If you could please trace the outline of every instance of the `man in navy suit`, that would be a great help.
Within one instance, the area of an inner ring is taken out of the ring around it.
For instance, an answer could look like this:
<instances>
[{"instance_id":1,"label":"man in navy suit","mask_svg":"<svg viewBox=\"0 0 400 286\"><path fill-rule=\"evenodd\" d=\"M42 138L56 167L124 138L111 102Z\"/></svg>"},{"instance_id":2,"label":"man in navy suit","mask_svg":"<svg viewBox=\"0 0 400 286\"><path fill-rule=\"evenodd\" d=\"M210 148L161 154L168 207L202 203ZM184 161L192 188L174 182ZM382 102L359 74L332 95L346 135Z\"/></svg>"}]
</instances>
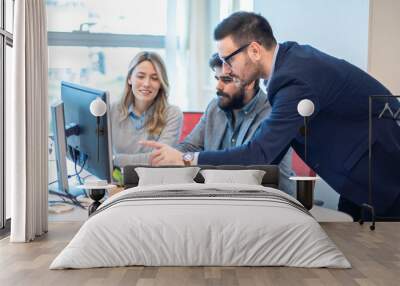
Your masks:
<instances>
[{"instance_id":1,"label":"man in navy suit","mask_svg":"<svg viewBox=\"0 0 400 286\"><path fill-rule=\"evenodd\" d=\"M249 143L223 151L209 151L197 153L193 156L184 153L184 161L192 158L192 164L206 165L235 164L277 164L291 145L304 161L304 137L299 131L304 124L303 118L297 113L297 104L304 99L309 99L315 104L315 110L309 121L308 153L306 163L334 189L340 194L339 209L348 213L356 219L360 216L361 204L368 202L368 129L369 95L390 95L389 91L380 83L365 72L345 61L328 55L312 47L291 42L277 44L268 21L260 15L247 12L237 12L225 19L216 27L214 34L219 55L223 62L223 72L239 80L245 85L259 78L265 79L268 97L273 109L270 116L264 120L258 132ZM400 217L400 127L394 119L379 118L385 103L394 111L400 110L400 103L393 97L383 101L376 102L373 106L373 120L374 136L372 140L373 174L373 190L372 201L378 216ZM162 162L162 153L159 149L152 158L159 163L183 163L182 159L168 162Z\"/></svg>"}]
</instances>

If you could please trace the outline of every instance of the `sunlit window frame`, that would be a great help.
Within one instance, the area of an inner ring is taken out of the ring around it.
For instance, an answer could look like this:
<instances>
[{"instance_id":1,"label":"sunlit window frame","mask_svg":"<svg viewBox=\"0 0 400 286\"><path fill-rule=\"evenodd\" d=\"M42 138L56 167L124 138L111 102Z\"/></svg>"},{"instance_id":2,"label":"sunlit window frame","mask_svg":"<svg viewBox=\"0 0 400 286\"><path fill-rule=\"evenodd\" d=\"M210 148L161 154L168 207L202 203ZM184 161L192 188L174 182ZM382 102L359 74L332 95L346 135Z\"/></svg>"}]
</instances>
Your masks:
<instances>
[{"instance_id":1,"label":"sunlit window frame","mask_svg":"<svg viewBox=\"0 0 400 286\"><path fill-rule=\"evenodd\" d=\"M1 65L0 70L0 136L0 236L6 233L9 233L10 227L10 220L6 220L6 209L5 178L4 174L5 170L5 138L4 134L6 123L5 113L6 87L6 83L5 78L6 74L6 46L13 47L13 34L6 30L6 15L6 9L5 0L0 0L1 9L0 34L0 61Z\"/></svg>"},{"instance_id":2,"label":"sunlit window frame","mask_svg":"<svg viewBox=\"0 0 400 286\"><path fill-rule=\"evenodd\" d=\"M119 47L142 48L165 48L165 36L159 35L144 35L126 34L104 33L93 33L85 31L61 32L48 31L48 46L66 46L89 47Z\"/></svg>"}]
</instances>

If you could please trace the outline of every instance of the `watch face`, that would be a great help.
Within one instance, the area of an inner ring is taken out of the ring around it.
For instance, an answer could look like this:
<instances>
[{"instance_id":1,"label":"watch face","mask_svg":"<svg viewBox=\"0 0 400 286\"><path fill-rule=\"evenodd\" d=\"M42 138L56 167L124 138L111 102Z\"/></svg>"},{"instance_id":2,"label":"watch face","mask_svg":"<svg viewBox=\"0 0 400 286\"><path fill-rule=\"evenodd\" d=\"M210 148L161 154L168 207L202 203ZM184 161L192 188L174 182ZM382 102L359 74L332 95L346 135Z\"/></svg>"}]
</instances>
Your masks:
<instances>
[{"instance_id":1,"label":"watch face","mask_svg":"<svg viewBox=\"0 0 400 286\"><path fill-rule=\"evenodd\" d=\"M194 154L192 153L185 153L183 156L183 160L186 161L192 161L194 156Z\"/></svg>"}]
</instances>

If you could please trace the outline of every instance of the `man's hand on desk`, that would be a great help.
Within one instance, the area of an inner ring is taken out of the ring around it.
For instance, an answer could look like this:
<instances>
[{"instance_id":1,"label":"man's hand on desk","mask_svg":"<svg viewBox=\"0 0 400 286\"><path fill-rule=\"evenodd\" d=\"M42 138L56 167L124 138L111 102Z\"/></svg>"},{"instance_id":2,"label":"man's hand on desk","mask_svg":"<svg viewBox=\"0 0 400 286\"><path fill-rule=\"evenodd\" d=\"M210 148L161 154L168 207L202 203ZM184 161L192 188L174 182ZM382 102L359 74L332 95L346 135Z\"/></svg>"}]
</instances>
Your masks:
<instances>
[{"instance_id":1,"label":"man's hand on desk","mask_svg":"<svg viewBox=\"0 0 400 286\"><path fill-rule=\"evenodd\" d=\"M154 141L148 141L144 140L146 141L139 141L139 144L141 144L148 147L154 148L150 156L150 163L152 166L169 165L184 165L184 163L182 159L183 153L173 148L166 144L161 143Z\"/></svg>"}]
</instances>

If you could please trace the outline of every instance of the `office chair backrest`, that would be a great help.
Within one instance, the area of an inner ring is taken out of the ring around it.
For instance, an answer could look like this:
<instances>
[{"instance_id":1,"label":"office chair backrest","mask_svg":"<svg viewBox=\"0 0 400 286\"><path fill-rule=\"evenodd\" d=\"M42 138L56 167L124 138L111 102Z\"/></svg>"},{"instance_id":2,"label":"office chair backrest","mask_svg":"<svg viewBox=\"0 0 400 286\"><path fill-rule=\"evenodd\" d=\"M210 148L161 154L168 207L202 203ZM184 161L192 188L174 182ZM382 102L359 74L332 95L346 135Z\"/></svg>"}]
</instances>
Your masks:
<instances>
[{"instance_id":1,"label":"office chair backrest","mask_svg":"<svg viewBox=\"0 0 400 286\"><path fill-rule=\"evenodd\" d=\"M183 141L185 137L189 134L196 125L200 119L203 114L202 112L183 112L183 126L179 141L179 142Z\"/></svg>"},{"instance_id":2,"label":"office chair backrest","mask_svg":"<svg viewBox=\"0 0 400 286\"><path fill-rule=\"evenodd\" d=\"M292 167L297 176L315 176L316 174L312 169L308 167L308 165L299 157L295 151L293 151L292 156Z\"/></svg>"}]
</instances>

